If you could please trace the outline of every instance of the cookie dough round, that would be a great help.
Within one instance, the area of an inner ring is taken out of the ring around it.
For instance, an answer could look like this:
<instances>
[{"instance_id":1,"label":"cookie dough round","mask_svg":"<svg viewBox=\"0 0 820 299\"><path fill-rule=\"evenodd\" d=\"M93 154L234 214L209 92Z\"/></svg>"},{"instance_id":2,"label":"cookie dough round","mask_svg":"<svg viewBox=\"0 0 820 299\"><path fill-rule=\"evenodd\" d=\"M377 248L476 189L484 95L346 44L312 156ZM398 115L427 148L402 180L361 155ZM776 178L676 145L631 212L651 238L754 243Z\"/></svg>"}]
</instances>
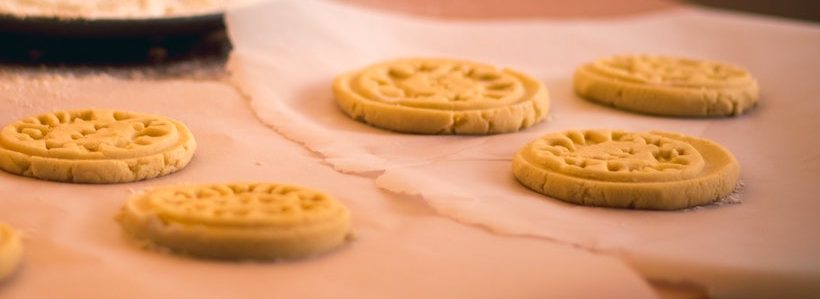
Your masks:
<instances>
[{"instance_id":1,"label":"cookie dough round","mask_svg":"<svg viewBox=\"0 0 820 299\"><path fill-rule=\"evenodd\" d=\"M0 282L12 275L21 262L22 258L23 248L21 239L19 233L18 233L10 227L4 224L0 223Z\"/></svg>"},{"instance_id":2,"label":"cookie dough round","mask_svg":"<svg viewBox=\"0 0 820 299\"><path fill-rule=\"evenodd\" d=\"M721 146L709 140L667 132L632 132L598 129L600 130L570 131L547 134L531 142L521 149L513 159L513 173L520 183L535 191L554 198L582 205L622 208L669 210L686 208L711 203L732 193L739 180L739 166L733 155Z\"/></svg>"},{"instance_id":3,"label":"cookie dough round","mask_svg":"<svg viewBox=\"0 0 820 299\"><path fill-rule=\"evenodd\" d=\"M84 109L85 110L58 111L24 118L6 126L0 132L0 169L15 174L47 180L78 183L118 183L138 181L169 174L185 167L192 157L196 148L196 143L189 129L183 123L161 116L129 112L108 110Z\"/></svg>"},{"instance_id":4,"label":"cookie dough round","mask_svg":"<svg viewBox=\"0 0 820 299\"><path fill-rule=\"evenodd\" d=\"M160 187L134 196L126 203L117 219L125 231L136 237L177 252L207 258L230 259L287 259L307 257L328 251L342 245L348 239L351 228L349 212L346 207L326 194L301 187L267 183L252 183L248 184L220 184Z\"/></svg>"},{"instance_id":5,"label":"cookie dough round","mask_svg":"<svg viewBox=\"0 0 820 299\"><path fill-rule=\"evenodd\" d=\"M573 82L576 93L584 98L620 109L656 115L696 117L731 116L742 114L757 104L759 90L757 82L746 70L739 67L722 63L682 58L645 55L626 55L604 58L582 66L575 73Z\"/></svg>"},{"instance_id":6,"label":"cookie dough round","mask_svg":"<svg viewBox=\"0 0 820 299\"><path fill-rule=\"evenodd\" d=\"M529 76L516 71L473 62L444 59L400 59L373 65L361 70L339 76L333 84L333 91L338 105L349 117L373 126L405 133L434 134L491 134L513 132L529 127L545 119L549 109L549 99L547 90L541 82Z\"/></svg>"}]
</instances>

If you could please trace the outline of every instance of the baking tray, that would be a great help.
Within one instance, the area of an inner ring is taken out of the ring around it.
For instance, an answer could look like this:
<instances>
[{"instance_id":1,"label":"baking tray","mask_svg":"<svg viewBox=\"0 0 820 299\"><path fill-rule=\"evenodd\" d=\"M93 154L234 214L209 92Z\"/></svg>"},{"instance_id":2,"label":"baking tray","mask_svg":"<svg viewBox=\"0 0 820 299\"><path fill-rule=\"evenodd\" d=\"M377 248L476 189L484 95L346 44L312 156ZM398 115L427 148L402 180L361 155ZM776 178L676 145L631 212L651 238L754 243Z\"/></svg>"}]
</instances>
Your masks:
<instances>
[{"instance_id":1,"label":"baking tray","mask_svg":"<svg viewBox=\"0 0 820 299\"><path fill-rule=\"evenodd\" d=\"M91 65L154 64L204 56L221 58L231 47L225 35L224 15L219 13L178 17L103 19L65 19L50 17L20 17L0 13L0 63L24 64Z\"/></svg>"},{"instance_id":2,"label":"baking tray","mask_svg":"<svg viewBox=\"0 0 820 299\"><path fill-rule=\"evenodd\" d=\"M223 13L197 15L174 17L106 19L65 18L48 17L23 17L6 14L0 14L0 33L45 37L88 38L102 38L111 37L122 38L133 37L193 35L206 33L216 30L224 29Z\"/></svg>"}]
</instances>

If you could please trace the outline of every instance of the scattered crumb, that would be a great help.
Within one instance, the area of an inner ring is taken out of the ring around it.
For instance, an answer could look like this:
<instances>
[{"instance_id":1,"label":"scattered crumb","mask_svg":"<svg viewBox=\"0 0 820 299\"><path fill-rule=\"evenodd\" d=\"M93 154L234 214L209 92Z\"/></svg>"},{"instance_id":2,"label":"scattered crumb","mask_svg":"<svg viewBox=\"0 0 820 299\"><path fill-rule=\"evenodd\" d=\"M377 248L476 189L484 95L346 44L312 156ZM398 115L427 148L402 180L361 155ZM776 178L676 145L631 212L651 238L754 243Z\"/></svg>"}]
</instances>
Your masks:
<instances>
[{"instance_id":1,"label":"scattered crumb","mask_svg":"<svg viewBox=\"0 0 820 299\"><path fill-rule=\"evenodd\" d=\"M719 207L725 205L730 205L739 204L743 202L742 192L745 186L744 181L740 180L736 186L732 193L727 196L716 201L708 205L692 207L684 210L685 211L693 211L702 209L707 208Z\"/></svg>"}]
</instances>

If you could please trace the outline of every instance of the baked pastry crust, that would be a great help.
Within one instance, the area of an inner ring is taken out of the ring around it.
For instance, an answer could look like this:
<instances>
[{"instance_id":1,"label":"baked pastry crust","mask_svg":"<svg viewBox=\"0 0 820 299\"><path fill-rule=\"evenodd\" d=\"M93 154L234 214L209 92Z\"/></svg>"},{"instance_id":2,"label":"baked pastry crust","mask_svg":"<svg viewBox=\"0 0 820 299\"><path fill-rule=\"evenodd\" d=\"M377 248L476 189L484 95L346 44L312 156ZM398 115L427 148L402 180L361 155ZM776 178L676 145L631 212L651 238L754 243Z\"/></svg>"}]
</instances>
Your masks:
<instances>
[{"instance_id":1,"label":"baked pastry crust","mask_svg":"<svg viewBox=\"0 0 820 299\"><path fill-rule=\"evenodd\" d=\"M732 193L738 183L740 171L737 161L730 152L712 141L670 132L631 132L600 129L596 130L569 131L547 134L531 142L522 148L513 159L513 173L520 183L535 191L554 198L582 205L622 208L671 210L680 209L711 203Z\"/></svg>"},{"instance_id":2,"label":"baked pastry crust","mask_svg":"<svg viewBox=\"0 0 820 299\"><path fill-rule=\"evenodd\" d=\"M388 61L337 77L333 84L333 90L337 104L351 118L374 126L399 132L425 134L492 134L514 132L531 126L546 118L549 108L549 99L547 90L542 83L527 75L510 69L500 69L490 65L458 60L425 58Z\"/></svg>"},{"instance_id":3,"label":"baked pastry crust","mask_svg":"<svg viewBox=\"0 0 820 299\"><path fill-rule=\"evenodd\" d=\"M576 70L573 81L575 92L583 98L620 109L655 115L700 117L731 116L742 114L757 104L759 89L757 82L746 70L729 64L683 58L646 55L625 55L603 58L584 65Z\"/></svg>"},{"instance_id":4,"label":"baked pastry crust","mask_svg":"<svg viewBox=\"0 0 820 299\"><path fill-rule=\"evenodd\" d=\"M325 252L340 246L349 238L351 228L349 212L341 203L323 193L295 186L267 183L237 183L201 185L170 186L153 189L134 196L123 207L117 219L125 231L136 237L176 252L200 257L224 259L289 259L305 257Z\"/></svg>"},{"instance_id":5,"label":"baked pastry crust","mask_svg":"<svg viewBox=\"0 0 820 299\"><path fill-rule=\"evenodd\" d=\"M186 166L195 152L196 144L194 137L185 125L180 122L162 116L111 110L83 109L85 110L58 111L24 118L6 126L0 132L0 169L15 174L47 180L77 183L118 183L138 181L172 173Z\"/></svg>"}]
</instances>

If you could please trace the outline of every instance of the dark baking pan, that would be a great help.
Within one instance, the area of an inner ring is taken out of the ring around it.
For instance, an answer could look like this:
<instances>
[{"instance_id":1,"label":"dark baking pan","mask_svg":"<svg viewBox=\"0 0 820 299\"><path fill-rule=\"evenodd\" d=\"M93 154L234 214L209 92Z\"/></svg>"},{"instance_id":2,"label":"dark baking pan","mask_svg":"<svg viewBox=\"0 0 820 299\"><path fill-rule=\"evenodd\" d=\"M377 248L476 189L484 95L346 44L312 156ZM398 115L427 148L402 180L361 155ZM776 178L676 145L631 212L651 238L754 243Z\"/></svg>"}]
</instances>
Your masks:
<instances>
[{"instance_id":1,"label":"dark baking pan","mask_svg":"<svg viewBox=\"0 0 820 299\"><path fill-rule=\"evenodd\" d=\"M94 38L117 37L115 38L162 36L187 35L194 35L201 34L224 28L223 14L209 14L178 17L138 18L108 19L88 19L78 18L64 19L53 17L22 17L5 14L0 14L0 33L15 34L45 37L73 37Z\"/></svg>"},{"instance_id":2,"label":"dark baking pan","mask_svg":"<svg viewBox=\"0 0 820 299\"><path fill-rule=\"evenodd\" d=\"M155 64L192 56L211 55L221 55L230 47L224 34L224 18L222 14L211 14L180 17L172 17L129 19L65 19L42 17L28 17L24 18L0 14L0 63L109 65L126 64Z\"/></svg>"}]
</instances>

